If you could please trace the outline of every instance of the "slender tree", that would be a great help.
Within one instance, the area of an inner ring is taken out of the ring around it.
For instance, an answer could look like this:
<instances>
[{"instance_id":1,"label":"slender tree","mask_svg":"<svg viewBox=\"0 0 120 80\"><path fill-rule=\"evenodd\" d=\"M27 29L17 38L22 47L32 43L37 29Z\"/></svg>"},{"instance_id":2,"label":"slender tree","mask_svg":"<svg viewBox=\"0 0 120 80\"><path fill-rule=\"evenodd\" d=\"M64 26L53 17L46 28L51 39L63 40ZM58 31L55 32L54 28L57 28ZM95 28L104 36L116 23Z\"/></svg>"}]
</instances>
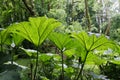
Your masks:
<instances>
[{"instance_id":1,"label":"slender tree","mask_svg":"<svg viewBox=\"0 0 120 80\"><path fill-rule=\"evenodd\" d=\"M22 0L25 6L29 12L31 16L35 16L36 15L34 10L32 9L34 8L33 4L33 0L28 1L26 0ZM29 3L28 4L28 2L29 2Z\"/></svg>"},{"instance_id":2,"label":"slender tree","mask_svg":"<svg viewBox=\"0 0 120 80\"><path fill-rule=\"evenodd\" d=\"M88 29L88 31L91 31L91 25L89 12L88 7L88 0L84 0L85 2L85 15L87 23Z\"/></svg>"}]
</instances>

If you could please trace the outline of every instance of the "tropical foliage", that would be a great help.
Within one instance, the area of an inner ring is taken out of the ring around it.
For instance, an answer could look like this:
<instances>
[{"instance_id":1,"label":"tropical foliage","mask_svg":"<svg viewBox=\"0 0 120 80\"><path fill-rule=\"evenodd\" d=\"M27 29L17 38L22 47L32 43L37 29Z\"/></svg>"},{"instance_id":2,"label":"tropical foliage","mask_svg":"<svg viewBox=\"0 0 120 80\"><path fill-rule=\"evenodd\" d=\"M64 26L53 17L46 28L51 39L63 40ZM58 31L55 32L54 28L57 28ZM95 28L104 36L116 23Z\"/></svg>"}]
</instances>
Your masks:
<instances>
[{"instance_id":1,"label":"tropical foliage","mask_svg":"<svg viewBox=\"0 0 120 80\"><path fill-rule=\"evenodd\" d=\"M5 4L0 6L0 14L1 12L0 19L0 80L107 80L119 80L120 69L119 64L120 66L120 57L119 32L120 34L119 27L119 15L117 15L113 12L107 7L112 7L113 3L107 0L102 3L98 0L89 0L91 1L83 0L30 0L32 1L26 0L4 0L0 2L0 4ZM105 12L106 16L101 17L102 11ZM111 16L106 13L110 12L115 15Z\"/></svg>"}]
</instances>

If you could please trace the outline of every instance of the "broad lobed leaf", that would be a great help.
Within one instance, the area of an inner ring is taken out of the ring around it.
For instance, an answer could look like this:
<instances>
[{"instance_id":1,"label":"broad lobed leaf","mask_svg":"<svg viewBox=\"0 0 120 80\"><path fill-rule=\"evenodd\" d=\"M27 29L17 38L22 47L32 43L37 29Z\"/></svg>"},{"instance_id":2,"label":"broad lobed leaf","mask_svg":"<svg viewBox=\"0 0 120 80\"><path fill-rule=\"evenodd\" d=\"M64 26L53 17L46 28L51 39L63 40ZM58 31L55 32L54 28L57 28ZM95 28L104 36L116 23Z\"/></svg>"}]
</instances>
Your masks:
<instances>
[{"instance_id":1,"label":"broad lobed leaf","mask_svg":"<svg viewBox=\"0 0 120 80\"><path fill-rule=\"evenodd\" d=\"M78 39L78 43L79 45L80 46L76 47L76 53L80 58L81 56L82 61L85 60L85 56L87 55L88 57L88 53L89 55L92 51L97 50L105 50L109 48L114 49L116 48L116 44L112 41L106 38L106 37L102 35L99 37L97 37L94 35L87 36L89 35L85 32L81 32L77 34L77 33L72 34L72 38L73 36L77 41ZM97 57L96 58L97 60Z\"/></svg>"},{"instance_id":2,"label":"broad lobed leaf","mask_svg":"<svg viewBox=\"0 0 120 80\"><path fill-rule=\"evenodd\" d=\"M69 35L61 33L54 32L52 33L51 34L49 37L50 40L54 42L59 49L62 50L65 48L66 49L68 49L72 47L72 40Z\"/></svg>"},{"instance_id":3,"label":"broad lobed leaf","mask_svg":"<svg viewBox=\"0 0 120 80\"><path fill-rule=\"evenodd\" d=\"M84 32L82 32L78 34L76 33L72 35L72 36L78 40L81 46L82 45L87 51L91 51L97 49L102 49L115 48L112 46L115 46L115 43L112 41L106 38L105 36L101 35L100 37L96 37L95 35L88 36L88 34Z\"/></svg>"},{"instance_id":4,"label":"broad lobed leaf","mask_svg":"<svg viewBox=\"0 0 120 80\"><path fill-rule=\"evenodd\" d=\"M41 43L45 40L52 30L59 26L60 26L61 23L55 20L56 19L51 19L44 17L39 17L35 18L29 18L29 22L23 22L13 25L14 29L15 28L13 32L18 34L19 35L23 37L34 44L34 45L39 46L37 45L41 45Z\"/></svg>"}]
</instances>

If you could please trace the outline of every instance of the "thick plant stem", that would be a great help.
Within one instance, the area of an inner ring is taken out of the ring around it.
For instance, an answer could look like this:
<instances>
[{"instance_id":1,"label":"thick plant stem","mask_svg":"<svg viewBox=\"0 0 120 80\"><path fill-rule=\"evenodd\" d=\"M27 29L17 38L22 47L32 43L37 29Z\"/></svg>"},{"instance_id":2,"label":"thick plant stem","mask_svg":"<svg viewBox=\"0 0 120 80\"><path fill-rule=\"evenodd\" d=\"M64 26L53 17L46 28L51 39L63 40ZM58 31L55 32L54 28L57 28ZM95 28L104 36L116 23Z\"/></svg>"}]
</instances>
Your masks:
<instances>
[{"instance_id":1,"label":"thick plant stem","mask_svg":"<svg viewBox=\"0 0 120 80\"><path fill-rule=\"evenodd\" d=\"M15 47L10 50L11 56L11 64L13 64L14 60L14 56L17 51L17 49L19 48Z\"/></svg>"},{"instance_id":2,"label":"thick plant stem","mask_svg":"<svg viewBox=\"0 0 120 80\"><path fill-rule=\"evenodd\" d=\"M3 52L3 47L1 43L1 52Z\"/></svg>"},{"instance_id":3,"label":"thick plant stem","mask_svg":"<svg viewBox=\"0 0 120 80\"><path fill-rule=\"evenodd\" d=\"M89 52L90 51L87 51L85 57L85 58L81 66L81 68L76 79L76 80L80 80L78 79L82 76L82 72L87 58L87 56Z\"/></svg>"},{"instance_id":4,"label":"thick plant stem","mask_svg":"<svg viewBox=\"0 0 120 80\"><path fill-rule=\"evenodd\" d=\"M38 65L38 57L39 59L38 48L40 47L37 47L37 51L36 62L34 73L34 77L33 80L36 80L36 77Z\"/></svg>"},{"instance_id":5,"label":"thick plant stem","mask_svg":"<svg viewBox=\"0 0 120 80\"><path fill-rule=\"evenodd\" d=\"M30 70L31 76L31 80L33 80L33 65L34 64L30 63Z\"/></svg>"},{"instance_id":6,"label":"thick plant stem","mask_svg":"<svg viewBox=\"0 0 120 80\"><path fill-rule=\"evenodd\" d=\"M3 52L3 48L2 41L2 36L0 32L1 43L0 41L1 45L0 43L1 51L2 52Z\"/></svg>"},{"instance_id":7,"label":"thick plant stem","mask_svg":"<svg viewBox=\"0 0 120 80\"><path fill-rule=\"evenodd\" d=\"M62 61L62 80L64 80L64 60L63 51L61 49L61 53Z\"/></svg>"},{"instance_id":8,"label":"thick plant stem","mask_svg":"<svg viewBox=\"0 0 120 80\"><path fill-rule=\"evenodd\" d=\"M14 58L13 60L14 56L14 52L11 51L11 62L12 66L13 64ZM14 50L13 49L13 51L14 51Z\"/></svg>"},{"instance_id":9,"label":"thick plant stem","mask_svg":"<svg viewBox=\"0 0 120 80\"><path fill-rule=\"evenodd\" d=\"M78 64L78 67L77 67L79 70L80 65L80 61ZM75 80L77 76L77 74L76 74L73 80ZM76 72L78 73L79 71Z\"/></svg>"}]
</instances>

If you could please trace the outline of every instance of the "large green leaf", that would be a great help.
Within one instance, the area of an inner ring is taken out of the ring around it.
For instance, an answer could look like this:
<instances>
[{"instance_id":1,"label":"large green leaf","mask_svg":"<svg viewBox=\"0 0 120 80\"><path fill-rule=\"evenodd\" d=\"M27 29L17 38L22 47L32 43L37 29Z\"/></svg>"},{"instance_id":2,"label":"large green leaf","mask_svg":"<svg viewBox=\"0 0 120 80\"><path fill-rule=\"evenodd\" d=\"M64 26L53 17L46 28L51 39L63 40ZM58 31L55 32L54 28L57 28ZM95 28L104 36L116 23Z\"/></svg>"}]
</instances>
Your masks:
<instances>
[{"instance_id":1,"label":"large green leaf","mask_svg":"<svg viewBox=\"0 0 120 80\"><path fill-rule=\"evenodd\" d=\"M87 49L85 50L87 51L91 51L97 49L103 49L114 48L116 46L115 43L108 39L103 35L99 36L101 37L96 37L95 35L87 36L89 35L85 32L82 32L78 34L76 33L75 32L72 36L78 40L81 46L82 44L83 48Z\"/></svg>"},{"instance_id":2,"label":"large green leaf","mask_svg":"<svg viewBox=\"0 0 120 80\"><path fill-rule=\"evenodd\" d=\"M104 64L108 61L104 59L99 56L92 53L90 54L88 54L86 62L88 64L94 64L99 65Z\"/></svg>"},{"instance_id":3,"label":"large green leaf","mask_svg":"<svg viewBox=\"0 0 120 80\"><path fill-rule=\"evenodd\" d=\"M84 60L86 55L88 55L88 53L92 52L90 51L99 50L105 50L109 48L114 49L116 47L115 43L105 37L106 36L101 35L100 37L96 37L95 35L91 35L89 36L86 32L82 32L80 33L73 33L72 36L73 37L79 41L78 44L81 46L78 46L76 50L77 54L79 54L79 56L80 56L82 60Z\"/></svg>"},{"instance_id":4,"label":"large green leaf","mask_svg":"<svg viewBox=\"0 0 120 80\"><path fill-rule=\"evenodd\" d=\"M23 37L18 35L18 34L15 33L11 33L10 35L12 38L12 40L11 47L13 43L13 46L15 43L16 46L20 45L20 43L25 39Z\"/></svg>"},{"instance_id":5,"label":"large green leaf","mask_svg":"<svg viewBox=\"0 0 120 80\"><path fill-rule=\"evenodd\" d=\"M53 56L52 56L45 54L41 54L40 56L39 54L39 58L42 62L46 62L51 60ZM53 55L54 55L54 54L53 53Z\"/></svg>"},{"instance_id":6,"label":"large green leaf","mask_svg":"<svg viewBox=\"0 0 120 80\"><path fill-rule=\"evenodd\" d=\"M28 49L20 48L30 57L35 57L37 55L37 51L36 50Z\"/></svg>"},{"instance_id":7,"label":"large green leaf","mask_svg":"<svg viewBox=\"0 0 120 80\"><path fill-rule=\"evenodd\" d=\"M9 35L9 30L8 29L4 29L4 30L0 32L0 44L4 44L7 39Z\"/></svg>"},{"instance_id":8,"label":"large green leaf","mask_svg":"<svg viewBox=\"0 0 120 80\"><path fill-rule=\"evenodd\" d=\"M41 45L41 43L45 40L52 30L59 26L60 26L60 22L59 22L54 19L50 18L51 19L44 17L39 17L35 18L29 18L29 22L22 22L14 25L15 30L14 28L13 32L16 33L21 36L33 43L33 44L37 46L40 45Z\"/></svg>"},{"instance_id":9,"label":"large green leaf","mask_svg":"<svg viewBox=\"0 0 120 80\"><path fill-rule=\"evenodd\" d=\"M23 37L19 36L15 33L12 33L12 31L13 31L15 27L11 27L15 24L12 25L0 32L0 44L5 44L10 45L14 43L14 45L18 45L25 39Z\"/></svg>"},{"instance_id":10,"label":"large green leaf","mask_svg":"<svg viewBox=\"0 0 120 80\"><path fill-rule=\"evenodd\" d=\"M75 53L75 49L70 49L65 51L64 50L64 54L68 57L72 57Z\"/></svg>"},{"instance_id":11,"label":"large green leaf","mask_svg":"<svg viewBox=\"0 0 120 80\"><path fill-rule=\"evenodd\" d=\"M69 35L61 33L53 32L55 33L51 33L51 35L49 37L50 40L53 41L60 50L67 49L68 49L73 45L72 42L73 44L72 40Z\"/></svg>"},{"instance_id":12,"label":"large green leaf","mask_svg":"<svg viewBox=\"0 0 120 80\"><path fill-rule=\"evenodd\" d=\"M120 60L110 60L111 63L120 65Z\"/></svg>"}]
</instances>

